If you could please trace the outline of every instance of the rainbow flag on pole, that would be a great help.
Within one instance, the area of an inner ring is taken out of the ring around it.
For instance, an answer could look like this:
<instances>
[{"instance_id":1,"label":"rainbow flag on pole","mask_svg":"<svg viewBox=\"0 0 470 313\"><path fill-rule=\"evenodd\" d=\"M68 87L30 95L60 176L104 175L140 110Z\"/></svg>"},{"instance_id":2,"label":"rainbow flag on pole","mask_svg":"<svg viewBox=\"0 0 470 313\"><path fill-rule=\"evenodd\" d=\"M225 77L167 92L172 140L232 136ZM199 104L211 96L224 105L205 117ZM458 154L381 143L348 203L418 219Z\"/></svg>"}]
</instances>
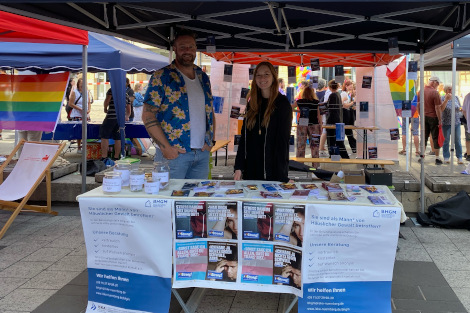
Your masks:
<instances>
[{"instance_id":1,"label":"rainbow flag on pole","mask_svg":"<svg viewBox=\"0 0 470 313\"><path fill-rule=\"evenodd\" d=\"M67 73L31 75L0 75L0 129L21 130L46 131L54 131L56 124L58 120L70 73L66 72Z\"/></svg>"},{"instance_id":2,"label":"rainbow flag on pole","mask_svg":"<svg viewBox=\"0 0 470 313\"><path fill-rule=\"evenodd\" d=\"M392 71L387 67L387 72L386 74L389 80L390 89L392 98L397 115L401 117L402 107L402 101L406 99L406 58L403 58L399 65ZM417 98L415 88L415 80L409 80L409 99L411 100L411 104L412 116L417 118L418 114L416 111L417 105Z\"/></svg>"}]
</instances>

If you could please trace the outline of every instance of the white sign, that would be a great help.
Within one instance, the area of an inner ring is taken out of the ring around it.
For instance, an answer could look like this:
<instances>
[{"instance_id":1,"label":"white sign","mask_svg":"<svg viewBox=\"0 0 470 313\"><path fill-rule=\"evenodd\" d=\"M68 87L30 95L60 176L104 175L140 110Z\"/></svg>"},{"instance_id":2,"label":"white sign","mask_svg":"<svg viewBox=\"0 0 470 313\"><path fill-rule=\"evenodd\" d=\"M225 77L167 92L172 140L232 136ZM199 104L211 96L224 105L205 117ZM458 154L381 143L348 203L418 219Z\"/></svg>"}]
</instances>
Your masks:
<instances>
[{"instance_id":1,"label":"white sign","mask_svg":"<svg viewBox=\"0 0 470 313\"><path fill-rule=\"evenodd\" d=\"M171 294L171 212L172 200L167 200L144 198L112 198L90 198L82 197L79 201L87 252L88 278L89 289L87 312L117 313L124 312L168 312Z\"/></svg>"}]
</instances>

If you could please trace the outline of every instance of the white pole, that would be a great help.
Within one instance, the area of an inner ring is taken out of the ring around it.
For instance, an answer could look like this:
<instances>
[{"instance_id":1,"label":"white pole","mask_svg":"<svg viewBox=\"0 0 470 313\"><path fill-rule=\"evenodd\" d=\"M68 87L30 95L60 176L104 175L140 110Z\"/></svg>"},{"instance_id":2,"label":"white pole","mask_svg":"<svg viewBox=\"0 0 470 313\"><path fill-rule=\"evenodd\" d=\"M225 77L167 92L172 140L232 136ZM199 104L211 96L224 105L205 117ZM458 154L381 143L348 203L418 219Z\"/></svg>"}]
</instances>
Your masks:
<instances>
[{"instance_id":1,"label":"white pole","mask_svg":"<svg viewBox=\"0 0 470 313\"><path fill-rule=\"evenodd\" d=\"M405 100L409 101L409 87L408 70L409 54L406 54L406 73L405 71L406 79L405 91L406 97L405 95ZM406 140L406 171L409 172L409 166L411 153L410 152L410 143L409 145L410 140ZM406 116L405 121L405 127L407 128L407 132L409 137L408 139L409 139L413 137L409 127L410 123L410 118ZM402 124L403 122L403 117L402 119Z\"/></svg>"},{"instance_id":2,"label":"white pole","mask_svg":"<svg viewBox=\"0 0 470 313\"><path fill-rule=\"evenodd\" d=\"M455 95L456 91L456 57L452 58L452 99L451 106L452 104L451 115L451 140L450 144L451 162L451 173L455 172L454 171L454 167L455 135L455 111L456 99Z\"/></svg>"},{"instance_id":3,"label":"white pole","mask_svg":"<svg viewBox=\"0 0 470 313\"><path fill-rule=\"evenodd\" d=\"M378 126L377 120L378 112L378 108L377 101L378 103L377 92L377 68L378 67L374 66L373 77L372 84L373 82L374 94L374 110L375 114L374 119L374 126ZM377 131L374 131L374 143L377 148Z\"/></svg>"},{"instance_id":4,"label":"white pole","mask_svg":"<svg viewBox=\"0 0 470 313\"><path fill-rule=\"evenodd\" d=\"M425 179L424 166L425 144L425 133L424 129L425 125L424 120L424 52L422 48L420 51L420 98L419 102L420 110L420 127L421 147L420 156L421 166L420 177L421 181L420 196L420 210L423 214L425 210Z\"/></svg>"},{"instance_id":5,"label":"white pole","mask_svg":"<svg viewBox=\"0 0 470 313\"><path fill-rule=\"evenodd\" d=\"M87 154L86 152L87 148L87 118L88 102L87 69L88 65L87 50L87 46L83 44L82 55L82 71L83 75L82 80L82 159L82 184L81 189L82 193L86 193L86 182L87 162L86 158Z\"/></svg>"}]
</instances>

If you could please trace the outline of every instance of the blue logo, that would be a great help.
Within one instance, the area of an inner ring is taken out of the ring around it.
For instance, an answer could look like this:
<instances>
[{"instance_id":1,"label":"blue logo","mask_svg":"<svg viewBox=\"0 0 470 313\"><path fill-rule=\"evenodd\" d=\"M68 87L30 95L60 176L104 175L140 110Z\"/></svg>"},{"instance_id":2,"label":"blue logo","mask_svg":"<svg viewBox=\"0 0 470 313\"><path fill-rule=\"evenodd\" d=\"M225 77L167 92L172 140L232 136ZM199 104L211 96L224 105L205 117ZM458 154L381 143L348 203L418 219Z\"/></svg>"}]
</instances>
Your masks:
<instances>
[{"instance_id":1,"label":"blue logo","mask_svg":"<svg viewBox=\"0 0 470 313\"><path fill-rule=\"evenodd\" d=\"M379 210L375 210L373 213L373 217L380 217L380 213Z\"/></svg>"},{"instance_id":2,"label":"blue logo","mask_svg":"<svg viewBox=\"0 0 470 313\"><path fill-rule=\"evenodd\" d=\"M289 283L289 279L288 277L284 277L279 275L275 275L274 278L274 283L279 283L288 285Z\"/></svg>"},{"instance_id":3,"label":"blue logo","mask_svg":"<svg viewBox=\"0 0 470 313\"><path fill-rule=\"evenodd\" d=\"M257 282L258 280L258 275L248 274L242 274L242 280L245 281L250 281Z\"/></svg>"},{"instance_id":4,"label":"blue logo","mask_svg":"<svg viewBox=\"0 0 470 313\"><path fill-rule=\"evenodd\" d=\"M96 305L93 303L92 302L91 309L92 310L96 310Z\"/></svg>"},{"instance_id":5,"label":"blue logo","mask_svg":"<svg viewBox=\"0 0 470 313\"><path fill-rule=\"evenodd\" d=\"M214 237L224 237L224 231L210 230L209 232L209 236Z\"/></svg>"},{"instance_id":6,"label":"blue logo","mask_svg":"<svg viewBox=\"0 0 470 313\"><path fill-rule=\"evenodd\" d=\"M275 236L275 240L288 242L290 241L290 237L291 236L287 235L280 233L276 233Z\"/></svg>"},{"instance_id":7,"label":"blue logo","mask_svg":"<svg viewBox=\"0 0 470 313\"><path fill-rule=\"evenodd\" d=\"M251 231L244 231L244 239L259 239L259 233L254 233Z\"/></svg>"},{"instance_id":8,"label":"blue logo","mask_svg":"<svg viewBox=\"0 0 470 313\"><path fill-rule=\"evenodd\" d=\"M222 272L208 271L207 276L208 279L212 279L221 280L223 278L223 274Z\"/></svg>"},{"instance_id":9,"label":"blue logo","mask_svg":"<svg viewBox=\"0 0 470 313\"><path fill-rule=\"evenodd\" d=\"M177 272L177 277L180 278L192 278L192 272Z\"/></svg>"},{"instance_id":10,"label":"blue logo","mask_svg":"<svg viewBox=\"0 0 470 313\"><path fill-rule=\"evenodd\" d=\"M149 200L148 199L145 203L145 207L151 207L151 201Z\"/></svg>"},{"instance_id":11,"label":"blue logo","mask_svg":"<svg viewBox=\"0 0 470 313\"><path fill-rule=\"evenodd\" d=\"M193 238L193 232L191 231L177 231L177 237L178 239L183 238Z\"/></svg>"}]
</instances>

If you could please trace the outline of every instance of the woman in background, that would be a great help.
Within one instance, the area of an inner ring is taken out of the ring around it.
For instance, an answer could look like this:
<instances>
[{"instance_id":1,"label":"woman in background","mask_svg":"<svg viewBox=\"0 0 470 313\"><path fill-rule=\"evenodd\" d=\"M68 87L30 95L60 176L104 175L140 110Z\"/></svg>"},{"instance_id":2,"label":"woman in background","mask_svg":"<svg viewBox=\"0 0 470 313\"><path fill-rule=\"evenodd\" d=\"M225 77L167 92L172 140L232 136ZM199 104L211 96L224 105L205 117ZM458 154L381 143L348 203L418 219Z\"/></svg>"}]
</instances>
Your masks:
<instances>
[{"instance_id":1,"label":"woman in background","mask_svg":"<svg viewBox=\"0 0 470 313\"><path fill-rule=\"evenodd\" d=\"M343 122L346 125L354 125L355 119L355 115L352 109L355 105L354 98L354 83L350 80L346 80L343 85L341 94L341 98L343 103ZM353 153L356 153L356 139L354 138L353 129L345 129L345 135L347 136L349 144L351 148Z\"/></svg>"},{"instance_id":2,"label":"woman in background","mask_svg":"<svg viewBox=\"0 0 470 313\"><path fill-rule=\"evenodd\" d=\"M331 92L328 98L327 105L328 114L327 121L327 125L334 125L337 123L342 123L342 114L343 104L340 93L338 92L339 84L334 81L336 80L329 80L328 86ZM341 158L349 159L349 156L344 145L344 141L336 141L336 129L327 129L327 139L330 155L333 153L332 148L337 147L339 151Z\"/></svg>"},{"instance_id":3,"label":"woman in background","mask_svg":"<svg viewBox=\"0 0 470 313\"><path fill-rule=\"evenodd\" d=\"M443 155L445 164L450 164L450 157L449 146L451 134L451 128L452 100L452 86L446 85L443 89L446 95L449 95L450 100L444 101L446 96L442 96L441 99L442 103L441 107L442 115L441 122L442 120L442 129L445 139L443 145ZM455 138L455 152L457 159L457 164L464 164L462 156L461 131L461 122L460 117L462 116L460 103L459 98L455 95L455 103L454 107L455 113L455 132L454 130Z\"/></svg>"},{"instance_id":4,"label":"woman in background","mask_svg":"<svg viewBox=\"0 0 470 313\"><path fill-rule=\"evenodd\" d=\"M241 138L235 162L234 180L264 180L288 182L289 154L289 143L292 121L292 109L286 96L279 93L277 74L272 64L268 62L260 62L254 70L254 79L251 86L250 99L247 105L246 114L242 127Z\"/></svg>"},{"instance_id":5,"label":"woman in background","mask_svg":"<svg viewBox=\"0 0 470 313\"><path fill-rule=\"evenodd\" d=\"M143 85L140 83L136 83L134 86L134 95L135 99L133 100L134 116L134 121L137 121L142 122L142 115L143 103L144 99L142 93L143 89Z\"/></svg>"},{"instance_id":6,"label":"woman in background","mask_svg":"<svg viewBox=\"0 0 470 313\"><path fill-rule=\"evenodd\" d=\"M79 78L77 82L76 88L71 91L68 105L72 107L72 110L70 116L72 119L72 121L82 121L82 115L83 99L82 95L84 87L83 86L83 79ZM91 97L89 92L87 99L87 121L90 121L90 117L89 115L91 108ZM82 140L78 138L77 143L78 148L77 151L78 154L82 153L81 144Z\"/></svg>"},{"instance_id":7,"label":"woman in background","mask_svg":"<svg viewBox=\"0 0 470 313\"><path fill-rule=\"evenodd\" d=\"M297 144L296 157L305 157L307 138L309 138L310 149L312 158L319 158L319 150L321 131L322 120L318 106L319 101L314 90L311 86L308 86L303 89L302 98L297 100L293 105L293 109L299 107L300 117L297 127ZM313 167L318 167L319 163L313 163Z\"/></svg>"}]
</instances>

